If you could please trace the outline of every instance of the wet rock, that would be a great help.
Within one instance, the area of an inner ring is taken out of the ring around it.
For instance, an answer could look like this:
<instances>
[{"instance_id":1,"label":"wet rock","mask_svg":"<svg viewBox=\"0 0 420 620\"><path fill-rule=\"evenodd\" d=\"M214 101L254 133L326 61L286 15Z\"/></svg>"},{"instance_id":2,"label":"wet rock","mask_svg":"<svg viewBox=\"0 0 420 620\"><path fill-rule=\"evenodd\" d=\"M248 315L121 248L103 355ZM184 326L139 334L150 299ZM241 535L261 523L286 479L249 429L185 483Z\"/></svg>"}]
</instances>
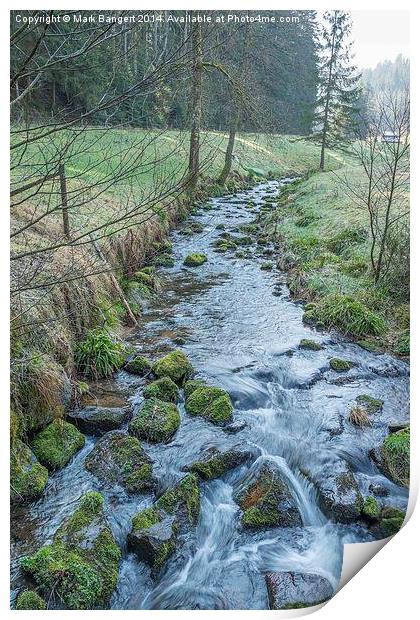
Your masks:
<instances>
[{"instance_id":1,"label":"wet rock","mask_svg":"<svg viewBox=\"0 0 420 620\"><path fill-rule=\"evenodd\" d=\"M48 599L58 599L65 608L85 610L101 607L106 607L116 585L118 576L118 566L121 554L103 514L103 497L97 492L88 492L82 497L79 506L73 514L61 524L54 536L52 543L42 548L33 555L25 557L21 560L22 569L33 578L41 593Z\"/></svg>"},{"instance_id":2,"label":"wet rock","mask_svg":"<svg viewBox=\"0 0 420 620\"><path fill-rule=\"evenodd\" d=\"M69 417L77 426L81 431L87 434L98 435L117 429L130 418L131 412L129 407L102 407L90 406L83 409L73 411L69 413Z\"/></svg>"},{"instance_id":3,"label":"wet rock","mask_svg":"<svg viewBox=\"0 0 420 620\"><path fill-rule=\"evenodd\" d=\"M274 264L271 262L265 262L261 264L260 269L262 270L269 271L273 269L274 268Z\"/></svg>"},{"instance_id":4,"label":"wet rock","mask_svg":"<svg viewBox=\"0 0 420 620\"><path fill-rule=\"evenodd\" d=\"M247 425L245 421L240 421L238 420L224 427L223 430L227 433L231 434L235 434L246 428Z\"/></svg>"},{"instance_id":5,"label":"wet rock","mask_svg":"<svg viewBox=\"0 0 420 620\"><path fill-rule=\"evenodd\" d=\"M369 486L369 492L378 497L385 497L389 495L389 489L383 485L376 483L370 483Z\"/></svg>"},{"instance_id":6,"label":"wet rock","mask_svg":"<svg viewBox=\"0 0 420 620\"><path fill-rule=\"evenodd\" d=\"M181 385L192 376L194 372L193 368L185 354L181 351L175 350L158 360L153 366L153 373L159 378L164 376L168 377L178 385Z\"/></svg>"},{"instance_id":7,"label":"wet rock","mask_svg":"<svg viewBox=\"0 0 420 620\"><path fill-rule=\"evenodd\" d=\"M388 423L388 428L390 433L393 433L402 430L406 429L410 424L410 423L409 419L405 421L392 421Z\"/></svg>"},{"instance_id":8,"label":"wet rock","mask_svg":"<svg viewBox=\"0 0 420 620\"><path fill-rule=\"evenodd\" d=\"M378 354L382 353L382 349L380 345L377 341L368 339L363 339L356 342L362 348L372 353L376 353Z\"/></svg>"},{"instance_id":9,"label":"wet rock","mask_svg":"<svg viewBox=\"0 0 420 620\"><path fill-rule=\"evenodd\" d=\"M46 610L46 604L44 600L35 592L30 590L25 591L20 593L17 599L16 606L16 610Z\"/></svg>"},{"instance_id":10,"label":"wet rock","mask_svg":"<svg viewBox=\"0 0 420 620\"><path fill-rule=\"evenodd\" d=\"M322 350L324 348L322 344L319 343L309 339L302 339L299 344L299 349L309 350L316 351Z\"/></svg>"},{"instance_id":11,"label":"wet rock","mask_svg":"<svg viewBox=\"0 0 420 620\"><path fill-rule=\"evenodd\" d=\"M157 398L164 401L168 402L177 403L179 396L179 391L177 385L168 377L163 377L147 385L143 390L143 395L145 399L152 398Z\"/></svg>"},{"instance_id":12,"label":"wet rock","mask_svg":"<svg viewBox=\"0 0 420 620\"><path fill-rule=\"evenodd\" d=\"M62 420L55 420L42 431L36 435L31 444L31 447L35 455L42 464L50 470L62 469L70 460L85 444L85 437L74 425Z\"/></svg>"},{"instance_id":13,"label":"wet rock","mask_svg":"<svg viewBox=\"0 0 420 620\"><path fill-rule=\"evenodd\" d=\"M173 487L167 490L151 507L136 514L133 518L131 531L128 536L128 546L138 555L139 559L149 564L154 572L158 572L176 548L178 534L184 533L197 524L200 508L200 491L197 478L194 474L188 474Z\"/></svg>"},{"instance_id":14,"label":"wet rock","mask_svg":"<svg viewBox=\"0 0 420 620\"><path fill-rule=\"evenodd\" d=\"M348 360L344 360L339 358L332 358L329 362L331 369L337 372L345 372L351 369L354 365L354 363Z\"/></svg>"},{"instance_id":15,"label":"wet rock","mask_svg":"<svg viewBox=\"0 0 420 620\"><path fill-rule=\"evenodd\" d=\"M206 262L207 262L207 257L205 254L199 253L193 253L189 255L184 259L183 263L185 266L194 267L200 266Z\"/></svg>"},{"instance_id":16,"label":"wet rock","mask_svg":"<svg viewBox=\"0 0 420 620\"><path fill-rule=\"evenodd\" d=\"M313 481L319 493L321 507L327 516L333 520L344 523L352 522L360 516L363 504L363 500L356 480L347 463L342 460L337 460L325 466L317 477Z\"/></svg>"},{"instance_id":17,"label":"wet rock","mask_svg":"<svg viewBox=\"0 0 420 620\"><path fill-rule=\"evenodd\" d=\"M99 440L85 460L85 468L105 483L122 485L130 493L141 493L154 488L156 482L153 476L151 460L146 454L137 438L128 435L121 431L111 431Z\"/></svg>"},{"instance_id":18,"label":"wet rock","mask_svg":"<svg viewBox=\"0 0 420 620\"><path fill-rule=\"evenodd\" d=\"M156 398L150 398L138 409L129 425L129 432L136 437L151 442L168 442L177 430L180 424L180 415L178 409L173 403L165 402Z\"/></svg>"},{"instance_id":19,"label":"wet rock","mask_svg":"<svg viewBox=\"0 0 420 620\"><path fill-rule=\"evenodd\" d=\"M145 357L141 355L137 355L128 361L124 366L124 370L129 373L141 376L144 376L150 374L152 367L152 362Z\"/></svg>"},{"instance_id":20,"label":"wet rock","mask_svg":"<svg viewBox=\"0 0 420 620\"><path fill-rule=\"evenodd\" d=\"M10 455L10 493L12 503L19 503L35 499L43 493L48 480L48 471L44 466L40 464L35 456L28 446L18 439L15 439L12 444Z\"/></svg>"},{"instance_id":21,"label":"wet rock","mask_svg":"<svg viewBox=\"0 0 420 620\"><path fill-rule=\"evenodd\" d=\"M164 254L159 255L154 258L153 263L155 266L168 267L173 267L175 264L175 262L171 255L166 253L162 253Z\"/></svg>"},{"instance_id":22,"label":"wet rock","mask_svg":"<svg viewBox=\"0 0 420 620\"><path fill-rule=\"evenodd\" d=\"M253 457L252 451L244 449L239 446L235 446L230 449L225 451L220 451L215 448L209 448L201 455L199 459L191 464L184 467L182 471L188 471L196 474L205 480L209 480L221 477L230 470L237 467Z\"/></svg>"},{"instance_id":23,"label":"wet rock","mask_svg":"<svg viewBox=\"0 0 420 620\"><path fill-rule=\"evenodd\" d=\"M302 608L314 606L324 602L332 597L334 592L331 583L325 578L319 575L310 573L288 572L270 572L265 576L269 600L269 606L271 610Z\"/></svg>"},{"instance_id":24,"label":"wet rock","mask_svg":"<svg viewBox=\"0 0 420 620\"><path fill-rule=\"evenodd\" d=\"M377 521L371 528L372 533L376 539L386 538L395 535L402 527L405 517L405 512L397 508L387 506L383 508Z\"/></svg>"},{"instance_id":25,"label":"wet rock","mask_svg":"<svg viewBox=\"0 0 420 620\"><path fill-rule=\"evenodd\" d=\"M302 520L295 501L286 484L277 470L269 464L265 464L260 470L255 480L235 494L234 499L243 511L242 524L248 528L260 528L272 526L291 527L302 526Z\"/></svg>"},{"instance_id":26,"label":"wet rock","mask_svg":"<svg viewBox=\"0 0 420 620\"><path fill-rule=\"evenodd\" d=\"M363 394L356 397L356 401L359 405L365 409L368 414L373 414L381 411L384 403L384 401L374 398L366 394Z\"/></svg>"},{"instance_id":27,"label":"wet rock","mask_svg":"<svg viewBox=\"0 0 420 620\"><path fill-rule=\"evenodd\" d=\"M410 468L410 426L391 434L385 439L380 447L370 452L371 456L383 473L397 484L407 487L409 486Z\"/></svg>"},{"instance_id":28,"label":"wet rock","mask_svg":"<svg viewBox=\"0 0 420 620\"><path fill-rule=\"evenodd\" d=\"M194 390L187 399L185 405L187 413L193 416L197 415L204 417L213 423L222 425L231 420L233 411L233 406L229 394L223 389L209 386L205 386Z\"/></svg>"}]
</instances>

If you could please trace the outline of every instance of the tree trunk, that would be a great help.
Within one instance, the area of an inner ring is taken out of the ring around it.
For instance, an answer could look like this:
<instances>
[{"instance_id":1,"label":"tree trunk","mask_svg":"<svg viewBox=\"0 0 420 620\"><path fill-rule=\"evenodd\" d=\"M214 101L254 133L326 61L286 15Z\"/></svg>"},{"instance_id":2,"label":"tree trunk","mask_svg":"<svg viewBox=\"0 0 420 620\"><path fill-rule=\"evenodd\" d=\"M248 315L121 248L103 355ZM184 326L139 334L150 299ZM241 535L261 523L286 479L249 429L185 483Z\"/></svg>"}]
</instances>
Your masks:
<instances>
[{"instance_id":1,"label":"tree trunk","mask_svg":"<svg viewBox=\"0 0 420 620\"><path fill-rule=\"evenodd\" d=\"M233 154L233 150L235 141L237 125L237 116L234 112L230 124L229 133L229 137L227 146L225 154L225 160L224 167L222 171L218 180L220 185L224 185L230 173L232 164Z\"/></svg>"},{"instance_id":2,"label":"tree trunk","mask_svg":"<svg viewBox=\"0 0 420 620\"><path fill-rule=\"evenodd\" d=\"M333 33L331 47L331 54L329 64L329 69L327 86L325 106L323 123L322 138L321 149L320 166L320 170L323 171L325 170L325 152L327 140L328 124L328 118L330 102L331 98L332 82L332 71L334 63L335 52L336 28L336 18L333 27Z\"/></svg>"},{"instance_id":3,"label":"tree trunk","mask_svg":"<svg viewBox=\"0 0 420 620\"><path fill-rule=\"evenodd\" d=\"M191 123L190 146L188 172L189 170L188 188L193 191L197 185L199 173L200 130L201 126L202 104L202 85L203 63L202 37L201 24L197 23L192 26L192 39L193 61L192 75L191 96Z\"/></svg>"}]
</instances>

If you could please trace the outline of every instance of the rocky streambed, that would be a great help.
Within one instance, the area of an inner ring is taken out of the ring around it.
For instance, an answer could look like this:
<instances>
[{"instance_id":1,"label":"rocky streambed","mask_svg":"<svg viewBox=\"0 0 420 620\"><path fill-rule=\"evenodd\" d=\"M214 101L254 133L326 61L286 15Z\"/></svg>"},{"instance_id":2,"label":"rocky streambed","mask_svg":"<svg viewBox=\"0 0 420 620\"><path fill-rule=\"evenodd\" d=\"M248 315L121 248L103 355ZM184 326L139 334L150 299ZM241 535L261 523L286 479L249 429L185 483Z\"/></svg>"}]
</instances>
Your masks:
<instances>
[{"instance_id":1,"label":"rocky streambed","mask_svg":"<svg viewBox=\"0 0 420 620\"><path fill-rule=\"evenodd\" d=\"M174 234L173 266L161 268L164 293L144 306L140 325L128 338L137 353L113 379L97 386L90 405L69 414L63 439L63 422L53 423L34 440L32 452L24 453L29 469L37 466L38 485L45 488L39 500L12 508L12 596L25 589L39 593L27 595L21 606L46 605L50 608L176 609L277 609L313 605L331 597L339 581L344 543L368 541L396 533L402 522L409 492L387 461L383 445L391 429L404 434L408 416L408 365L385 354L371 353L337 335L313 330L302 322L303 307L291 300L283 273L275 268L275 249L259 229L258 217L274 208L274 199L287 180L264 183L236 195L211 199ZM44 465L51 473L45 487Z\"/></svg>"}]
</instances>

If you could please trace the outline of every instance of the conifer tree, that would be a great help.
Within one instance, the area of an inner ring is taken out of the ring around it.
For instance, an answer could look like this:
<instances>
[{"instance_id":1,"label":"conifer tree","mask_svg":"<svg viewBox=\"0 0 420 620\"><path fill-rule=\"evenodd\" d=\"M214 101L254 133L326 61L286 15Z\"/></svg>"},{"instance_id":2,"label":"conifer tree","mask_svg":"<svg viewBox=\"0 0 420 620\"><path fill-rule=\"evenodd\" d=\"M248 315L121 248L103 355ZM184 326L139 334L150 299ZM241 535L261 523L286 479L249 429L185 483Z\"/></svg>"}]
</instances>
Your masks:
<instances>
[{"instance_id":1,"label":"conifer tree","mask_svg":"<svg viewBox=\"0 0 420 620\"><path fill-rule=\"evenodd\" d=\"M326 148L339 145L349 134L352 125L355 121L360 93L359 82L360 76L352 62L352 42L349 38L352 25L349 13L342 11L336 10L324 12L320 41L320 79L317 106L317 111L315 115L315 138L319 139L321 143L320 170L324 170L325 164L325 152Z\"/></svg>"}]
</instances>

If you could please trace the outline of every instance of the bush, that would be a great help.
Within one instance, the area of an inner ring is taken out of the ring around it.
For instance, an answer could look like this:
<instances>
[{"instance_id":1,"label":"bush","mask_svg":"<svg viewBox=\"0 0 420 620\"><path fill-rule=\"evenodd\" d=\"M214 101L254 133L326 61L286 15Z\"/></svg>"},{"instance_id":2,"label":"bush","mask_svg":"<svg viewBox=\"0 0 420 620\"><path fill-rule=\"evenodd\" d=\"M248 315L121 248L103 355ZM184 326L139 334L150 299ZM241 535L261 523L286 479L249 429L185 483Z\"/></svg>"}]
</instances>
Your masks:
<instances>
[{"instance_id":1,"label":"bush","mask_svg":"<svg viewBox=\"0 0 420 620\"><path fill-rule=\"evenodd\" d=\"M75 351L75 360L78 371L84 375L96 379L109 376L116 370L121 367L124 361L123 350L122 344L112 337L105 328L100 328L89 331L84 341L78 344Z\"/></svg>"},{"instance_id":2,"label":"bush","mask_svg":"<svg viewBox=\"0 0 420 620\"><path fill-rule=\"evenodd\" d=\"M335 327L344 333L358 337L358 336L371 335L377 336L382 334L385 330L385 323L382 317L374 313L366 306L362 303L349 296L337 294L325 296L312 312L313 312L317 320L322 322L328 328Z\"/></svg>"}]
</instances>

